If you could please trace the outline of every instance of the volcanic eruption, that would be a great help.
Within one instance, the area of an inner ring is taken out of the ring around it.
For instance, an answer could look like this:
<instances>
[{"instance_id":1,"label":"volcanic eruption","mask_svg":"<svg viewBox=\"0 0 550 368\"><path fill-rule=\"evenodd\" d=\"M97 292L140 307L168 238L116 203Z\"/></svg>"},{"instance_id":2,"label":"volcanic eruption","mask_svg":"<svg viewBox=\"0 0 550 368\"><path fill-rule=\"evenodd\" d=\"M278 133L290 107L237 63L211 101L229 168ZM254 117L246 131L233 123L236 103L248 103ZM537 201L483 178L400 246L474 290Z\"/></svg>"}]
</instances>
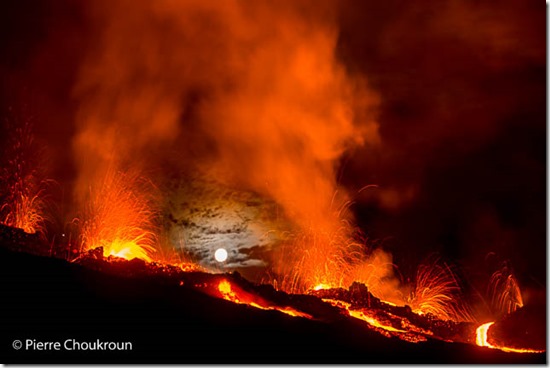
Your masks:
<instances>
[{"instance_id":1,"label":"volcanic eruption","mask_svg":"<svg viewBox=\"0 0 550 368\"><path fill-rule=\"evenodd\" d=\"M41 0L34 13L11 1L4 5L6 45L2 50L2 108L4 125L0 201L0 248L5 272L2 293L14 303L3 316L5 346L1 349L11 362L134 362L267 363L470 362L477 363L539 363L546 360L545 244L545 140L544 77L545 62L543 6L510 0L498 6L448 0L423 4L308 1L275 3L268 1L87 1L80 3ZM132 341L130 351L97 355L75 351L43 351L66 337L77 341ZM200 333L223 342L223 347L209 356L201 355ZM305 340L319 348L310 350L300 346ZM31 341L20 350L14 342ZM32 101L33 109L18 109Z\"/></svg>"}]
</instances>

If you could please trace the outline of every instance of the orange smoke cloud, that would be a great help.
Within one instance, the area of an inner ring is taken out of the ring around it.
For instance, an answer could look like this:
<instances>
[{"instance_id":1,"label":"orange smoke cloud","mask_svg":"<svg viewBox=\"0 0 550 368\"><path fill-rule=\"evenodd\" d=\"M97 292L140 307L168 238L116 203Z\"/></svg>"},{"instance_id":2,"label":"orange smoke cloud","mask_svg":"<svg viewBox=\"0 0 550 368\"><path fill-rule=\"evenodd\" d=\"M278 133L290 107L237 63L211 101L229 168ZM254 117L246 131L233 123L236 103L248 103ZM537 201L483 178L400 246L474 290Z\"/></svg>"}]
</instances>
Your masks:
<instances>
[{"instance_id":1,"label":"orange smoke cloud","mask_svg":"<svg viewBox=\"0 0 550 368\"><path fill-rule=\"evenodd\" d=\"M79 132L73 142L80 170L77 184L77 196L87 193L89 185L109 164L119 168L149 164L159 146L171 144L198 147L202 167L222 180L234 182L272 197L284 208L288 217L298 224L329 222L324 218L331 208L338 207L332 203L337 187L335 174L339 157L350 146L377 141L377 125L372 116L378 102L375 94L367 89L364 80L352 80L335 56L338 31L326 8L305 2L297 5L231 1L219 2L181 1L136 2L118 1L92 3L91 15L99 35L81 71L75 93L81 102L78 118ZM199 101L191 101L188 97L197 91L200 95ZM186 114L192 104L194 114ZM184 156L181 161L192 160Z\"/></svg>"},{"instance_id":2,"label":"orange smoke cloud","mask_svg":"<svg viewBox=\"0 0 550 368\"><path fill-rule=\"evenodd\" d=\"M291 18L275 19L266 15L266 21L271 34L259 35L258 46L245 56L247 68L237 88L219 93L213 99L213 105L205 105L201 114L219 150L214 162L217 171L276 199L286 210L289 217L301 224L304 219L318 224L331 209L331 200L337 188L335 173L338 157L351 145L376 141L376 130L374 121L368 121L360 128L354 124L353 115L355 87L335 59L334 50L336 39L335 31L329 28L310 28ZM369 102L372 106L377 100L373 97Z\"/></svg>"},{"instance_id":3,"label":"orange smoke cloud","mask_svg":"<svg viewBox=\"0 0 550 368\"><path fill-rule=\"evenodd\" d=\"M337 58L338 27L331 11L332 5L320 8L317 3L278 4L263 2L226 1L222 2L180 1L131 2L122 0L114 3L100 2L92 4L91 16L99 35L82 68L75 92L81 102L78 119L80 128L74 143L80 170L76 191L78 197L88 201L89 187L102 182L105 173L129 168L147 170L166 158L166 153L180 161L180 169L192 167L220 181L260 193L276 201L305 241L293 243L292 259L274 260L276 272L282 262L301 266L296 275L302 288L313 287L319 280L336 285L344 269L349 272L345 254L353 243L353 222L340 211L348 201L345 191L338 186L336 175L341 155L353 146L378 143L378 126L375 120L378 98L369 88L363 77L352 78ZM147 229L148 220L144 219L144 227L133 222L127 224L129 229ZM123 192L131 191L126 182Z\"/></svg>"}]
</instances>

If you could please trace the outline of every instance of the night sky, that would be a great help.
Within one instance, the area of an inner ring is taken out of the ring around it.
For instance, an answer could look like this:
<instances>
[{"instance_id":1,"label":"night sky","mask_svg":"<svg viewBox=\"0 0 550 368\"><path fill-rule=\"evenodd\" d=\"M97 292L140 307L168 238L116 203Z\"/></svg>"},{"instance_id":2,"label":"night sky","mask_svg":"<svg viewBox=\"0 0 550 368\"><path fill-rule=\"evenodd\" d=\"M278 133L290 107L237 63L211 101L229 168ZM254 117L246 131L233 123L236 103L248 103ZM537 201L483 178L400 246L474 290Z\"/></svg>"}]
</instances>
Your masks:
<instances>
[{"instance_id":1,"label":"night sky","mask_svg":"<svg viewBox=\"0 0 550 368\"><path fill-rule=\"evenodd\" d=\"M297 12L304 18L333 22L337 31L334 53L351 80L366 80L369 90L377 96L374 115L378 128L378 142L353 146L341 153L337 161L338 183L350 193L357 223L370 240L391 253L402 274L406 275L431 254L436 253L459 264L464 275L485 277L506 263L514 269L521 285L538 289L546 285L546 8L541 0L509 0L494 2L452 0L421 2L383 1L302 2ZM60 184L53 197L63 198L62 216L71 216L71 193L78 169L72 149L83 94L75 92L83 66L89 65L89 57L97 48L98 35L103 31L101 17L90 1L4 1L0 6L0 76L2 80L0 95L3 130L7 131L6 119L33 117L37 141L45 147L45 171ZM198 83L180 96L181 119L196 122L197 111L209 94L203 91L209 83ZM172 146L184 145L188 157L202 153L190 144L178 143L182 130L198 130L197 126L182 122ZM147 30L171 32L171 23L148 24ZM113 14L114 24L125 17L119 5ZM171 45L159 47L170 54ZM6 134L1 134L2 146L7 140ZM226 47L222 42L217 49Z\"/></svg>"}]
</instances>

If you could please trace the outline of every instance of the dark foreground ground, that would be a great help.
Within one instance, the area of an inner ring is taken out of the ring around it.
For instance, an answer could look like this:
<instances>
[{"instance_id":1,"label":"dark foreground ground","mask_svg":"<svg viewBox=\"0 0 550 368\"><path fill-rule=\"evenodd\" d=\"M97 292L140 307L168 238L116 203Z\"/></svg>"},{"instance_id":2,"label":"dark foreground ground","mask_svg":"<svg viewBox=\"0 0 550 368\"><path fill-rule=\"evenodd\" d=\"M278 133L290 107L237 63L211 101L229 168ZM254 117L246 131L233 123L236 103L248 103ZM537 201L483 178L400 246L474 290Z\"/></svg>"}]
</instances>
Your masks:
<instances>
[{"instance_id":1,"label":"dark foreground ground","mask_svg":"<svg viewBox=\"0 0 550 368\"><path fill-rule=\"evenodd\" d=\"M212 297L198 291L145 278L113 275L59 259L38 256L9 250L0 243L0 297L3 301L0 316L0 357L3 363L34 364L62 363L85 364L109 363L148 364L170 363L179 364L345 364L479 363L546 364L546 354L513 354L460 343L450 343L434 340L422 343L410 343L386 337L369 330L362 324L352 320L325 322L291 317L275 311L264 311ZM62 346L68 338L81 342L109 341L116 342L131 342L132 350L67 350ZM38 350L26 346L27 340L42 342L61 342L60 350ZM19 349L13 348L14 340L20 340L24 345Z\"/></svg>"}]
</instances>

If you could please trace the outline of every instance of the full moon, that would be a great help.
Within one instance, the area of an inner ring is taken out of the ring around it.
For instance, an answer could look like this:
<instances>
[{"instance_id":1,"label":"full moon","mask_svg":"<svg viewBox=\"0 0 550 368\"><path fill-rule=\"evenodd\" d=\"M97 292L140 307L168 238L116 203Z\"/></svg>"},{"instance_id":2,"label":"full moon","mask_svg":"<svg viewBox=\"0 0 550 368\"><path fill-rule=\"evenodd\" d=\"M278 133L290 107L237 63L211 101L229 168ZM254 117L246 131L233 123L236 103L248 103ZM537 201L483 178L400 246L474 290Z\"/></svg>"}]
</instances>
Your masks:
<instances>
[{"instance_id":1,"label":"full moon","mask_svg":"<svg viewBox=\"0 0 550 368\"><path fill-rule=\"evenodd\" d=\"M223 248L220 248L216 250L214 255L217 262L223 262L227 259L228 255L227 251Z\"/></svg>"}]
</instances>

